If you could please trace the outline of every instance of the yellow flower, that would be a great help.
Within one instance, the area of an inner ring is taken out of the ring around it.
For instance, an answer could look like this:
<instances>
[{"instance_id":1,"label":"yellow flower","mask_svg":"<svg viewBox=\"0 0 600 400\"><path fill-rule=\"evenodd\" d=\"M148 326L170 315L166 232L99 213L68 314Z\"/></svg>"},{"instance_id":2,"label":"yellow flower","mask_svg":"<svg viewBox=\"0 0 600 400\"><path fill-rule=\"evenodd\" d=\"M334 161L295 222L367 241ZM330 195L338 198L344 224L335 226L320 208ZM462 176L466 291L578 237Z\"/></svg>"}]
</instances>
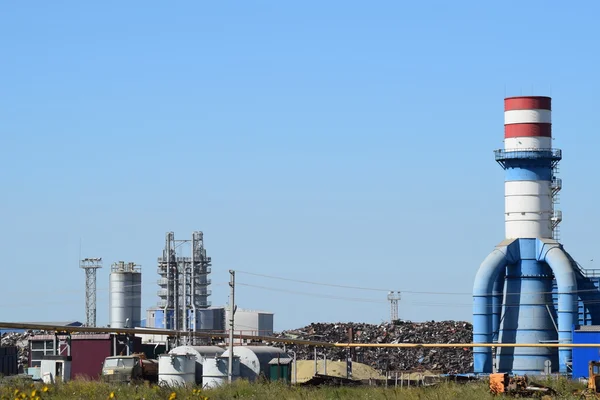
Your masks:
<instances>
[{"instance_id":1,"label":"yellow flower","mask_svg":"<svg viewBox=\"0 0 600 400\"><path fill-rule=\"evenodd\" d=\"M115 394L116 393L112 392L109 394L109 398L111 399L115 398Z\"/></svg>"},{"instance_id":2,"label":"yellow flower","mask_svg":"<svg viewBox=\"0 0 600 400\"><path fill-rule=\"evenodd\" d=\"M34 389L31 393L31 397L36 397L37 391Z\"/></svg>"},{"instance_id":3,"label":"yellow flower","mask_svg":"<svg viewBox=\"0 0 600 400\"><path fill-rule=\"evenodd\" d=\"M19 389L15 389L14 393L15 397L19 394Z\"/></svg>"},{"instance_id":4,"label":"yellow flower","mask_svg":"<svg viewBox=\"0 0 600 400\"><path fill-rule=\"evenodd\" d=\"M169 400L174 400L178 397L177 396L176 392L172 392L169 397Z\"/></svg>"},{"instance_id":5,"label":"yellow flower","mask_svg":"<svg viewBox=\"0 0 600 400\"><path fill-rule=\"evenodd\" d=\"M44 392L48 392L49 390L50 389L46 386L44 386L42 390Z\"/></svg>"}]
</instances>

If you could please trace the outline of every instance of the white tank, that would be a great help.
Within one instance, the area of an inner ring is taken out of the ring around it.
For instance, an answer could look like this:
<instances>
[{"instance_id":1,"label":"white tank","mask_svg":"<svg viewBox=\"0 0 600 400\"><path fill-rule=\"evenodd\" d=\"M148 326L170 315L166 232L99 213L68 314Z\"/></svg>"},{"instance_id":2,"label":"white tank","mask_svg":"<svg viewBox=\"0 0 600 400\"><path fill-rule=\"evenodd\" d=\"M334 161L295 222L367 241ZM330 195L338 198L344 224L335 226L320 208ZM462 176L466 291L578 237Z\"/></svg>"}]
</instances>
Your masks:
<instances>
[{"instance_id":1,"label":"white tank","mask_svg":"<svg viewBox=\"0 0 600 400\"><path fill-rule=\"evenodd\" d=\"M250 380L252 382L258 379L261 375L268 378L269 374L269 362L274 358L290 358L282 349L270 346L252 346L234 346L233 351L234 356L240 356L240 377ZM226 350L222 355L222 357L228 357L230 350Z\"/></svg>"},{"instance_id":2,"label":"white tank","mask_svg":"<svg viewBox=\"0 0 600 400\"><path fill-rule=\"evenodd\" d=\"M159 385L164 385L172 387L191 386L195 384L195 368L196 364L194 356L189 354L184 355L174 354L160 354L158 361L158 381Z\"/></svg>"},{"instance_id":3,"label":"white tank","mask_svg":"<svg viewBox=\"0 0 600 400\"><path fill-rule=\"evenodd\" d=\"M121 261L112 265L109 280L109 319L111 328L132 328L141 326L141 270L138 265L131 263L125 263Z\"/></svg>"},{"instance_id":4,"label":"white tank","mask_svg":"<svg viewBox=\"0 0 600 400\"><path fill-rule=\"evenodd\" d=\"M195 362L195 378L197 384L202 384L203 366L205 358L210 357L216 357L222 355L225 350L223 348L216 346L180 346L171 350L168 354L189 354L194 356Z\"/></svg>"},{"instance_id":5,"label":"white tank","mask_svg":"<svg viewBox=\"0 0 600 400\"><path fill-rule=\"evenodd\" d=\"M219 356L221 357L209 357L205 358L203 366L202 385L202 389L211 389L224 385L228 380L228 375L229 357ZM236 356L233 357L232 376L233 380L240 376L240 358Z\"/></svg>"}]
</instances>

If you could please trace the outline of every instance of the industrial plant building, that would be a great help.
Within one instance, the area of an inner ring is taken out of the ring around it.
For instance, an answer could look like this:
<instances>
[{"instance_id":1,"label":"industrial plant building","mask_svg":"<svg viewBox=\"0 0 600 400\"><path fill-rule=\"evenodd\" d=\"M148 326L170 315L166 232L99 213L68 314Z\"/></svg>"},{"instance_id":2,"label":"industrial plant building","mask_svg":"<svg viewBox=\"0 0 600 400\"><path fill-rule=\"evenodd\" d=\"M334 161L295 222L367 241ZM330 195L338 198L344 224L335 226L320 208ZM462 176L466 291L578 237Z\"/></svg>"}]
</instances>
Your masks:
<instances>
[{"instance_id":1,"label":"industrial plant building","mask_svg":"<svg viewBox=\"0 0 600 400\"><path fill-rule=\"evenodd\" d=\"M558 208L562 182L558 175L558 165L562 158L562 150L552 147L552 98L539 96L521 96L504 98L504 147L495 151L495 159L505 172L504 238L482 262L476 274L473 289L473 367L474 374L501 372L530 375L555 373L584 377L588 361L598 358L598 349L573 349L564 345L578 343L600 343L600 271L583 269L566 250L560 240L562 213ZM207 254L202 231L194 231L189 239L176 239L173 232L166 232L164 248L157 261L157 303L146 310L146 318L142 320L142 269L137 263L120 261L111 265L109 280L109 328L116 330L114 334L37 335L29 338L29 367L40 367L49 358L68 357L70 374L97 378L103 358L123 353L144 352L150 359L174 349L193 354L196 362L212 368L221 368L230 351L223 346L229 339L213 344L211 336L191 333L229 333L231 316L230 306L212 306L210 299L212 259ZM273 336L274 316L271 312L236 308L233 324L233 344L242 345L256 341L251 336ZM234 357L257 367L247 377L253 380L267 371L271 362L285 358L284 351L270 347L235 346ZM101 268L101 258L86 258L79 265L86 271L86 327L95 327L96 311L95 283L97 269ZM143 327L167 330L156 334L142 334L118 335L119 329ZM14 364L14 352L0 354ZM497 347L497 343L522 345L513 347ZM397 305L398 299L391 292L389 299Z\"/></svg>"}]
</instances>

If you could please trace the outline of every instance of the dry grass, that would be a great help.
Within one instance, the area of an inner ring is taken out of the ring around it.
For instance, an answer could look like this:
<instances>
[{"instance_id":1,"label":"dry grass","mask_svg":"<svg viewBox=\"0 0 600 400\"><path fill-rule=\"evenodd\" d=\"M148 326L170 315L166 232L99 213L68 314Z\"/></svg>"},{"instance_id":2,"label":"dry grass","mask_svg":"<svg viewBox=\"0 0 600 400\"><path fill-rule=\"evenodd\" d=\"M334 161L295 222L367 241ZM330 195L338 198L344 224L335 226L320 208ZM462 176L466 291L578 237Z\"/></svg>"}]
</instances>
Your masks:
<instances>
[{"instance_id":1,"label":"dry grass","mask_svg":"<svg viewBox=\"0 0 600 400\"><path fill-rule=\"evenodd\" d=\"M445 383L433 387L423 388L343 387L339 388L329 387L314 388L304 387L291 387L280 383L260 384L253 384L243 381L236 382L232 385L213 390L199 390L199 388L177 389L172 390L155 386L137 386L113 385L90 381L76 380L64 384L50 385L20 381L8 381L0 384L0 399L54 400L71 399L91 400L102 399L151 400L205 399L216 400L237 399L284 400L302 399L307 400L352 399L385 400L397 399L418 400L460 399L469 400L495 399L489 392L487 382L483 381L465 384ZM561 399L578 399L571 393L583 387L579 384L562 379L541 381L559 391Z\"/></svg>"}]
</instances>

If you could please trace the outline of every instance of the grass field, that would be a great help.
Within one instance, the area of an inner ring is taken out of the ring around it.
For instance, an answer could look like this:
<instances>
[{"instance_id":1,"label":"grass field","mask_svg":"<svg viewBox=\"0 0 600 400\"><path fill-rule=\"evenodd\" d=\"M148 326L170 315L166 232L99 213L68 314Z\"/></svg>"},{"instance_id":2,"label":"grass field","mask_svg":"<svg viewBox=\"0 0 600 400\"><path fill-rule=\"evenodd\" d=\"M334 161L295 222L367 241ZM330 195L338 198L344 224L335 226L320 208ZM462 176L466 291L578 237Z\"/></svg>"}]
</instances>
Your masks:
<instances>
[{"instance_id":1,"label":"grass field","mask_svg":"<svg viewBox=\"0 0 600 400\"><path fill-rule=\"evenodd\" d=\"M486 382L479 382L463 384L445 383L433 387L423 388L394 388L372 387L343 388L323 387L319 388L293 387L275 383L269 384L251 384L240 380L232 385L213 390L183 389L170 390L156 386L119 386L87 381L72 381L64 384L46 385L14 381L0 384L0 399L38 400L51 399L59 400L66 399L94 400L99 399L146 400L206 399L214 400L221 399L250 399L271 400L304 399L308 400L355 399L389 400L394 399L420 400L457 399L465 400L498 399L490 394ZM562 379L540 382L553 387L561 395L553 398L568 399L579 399L571 394L577 389L582 389L582 385Z\"/></svg>"}]
</instances>

